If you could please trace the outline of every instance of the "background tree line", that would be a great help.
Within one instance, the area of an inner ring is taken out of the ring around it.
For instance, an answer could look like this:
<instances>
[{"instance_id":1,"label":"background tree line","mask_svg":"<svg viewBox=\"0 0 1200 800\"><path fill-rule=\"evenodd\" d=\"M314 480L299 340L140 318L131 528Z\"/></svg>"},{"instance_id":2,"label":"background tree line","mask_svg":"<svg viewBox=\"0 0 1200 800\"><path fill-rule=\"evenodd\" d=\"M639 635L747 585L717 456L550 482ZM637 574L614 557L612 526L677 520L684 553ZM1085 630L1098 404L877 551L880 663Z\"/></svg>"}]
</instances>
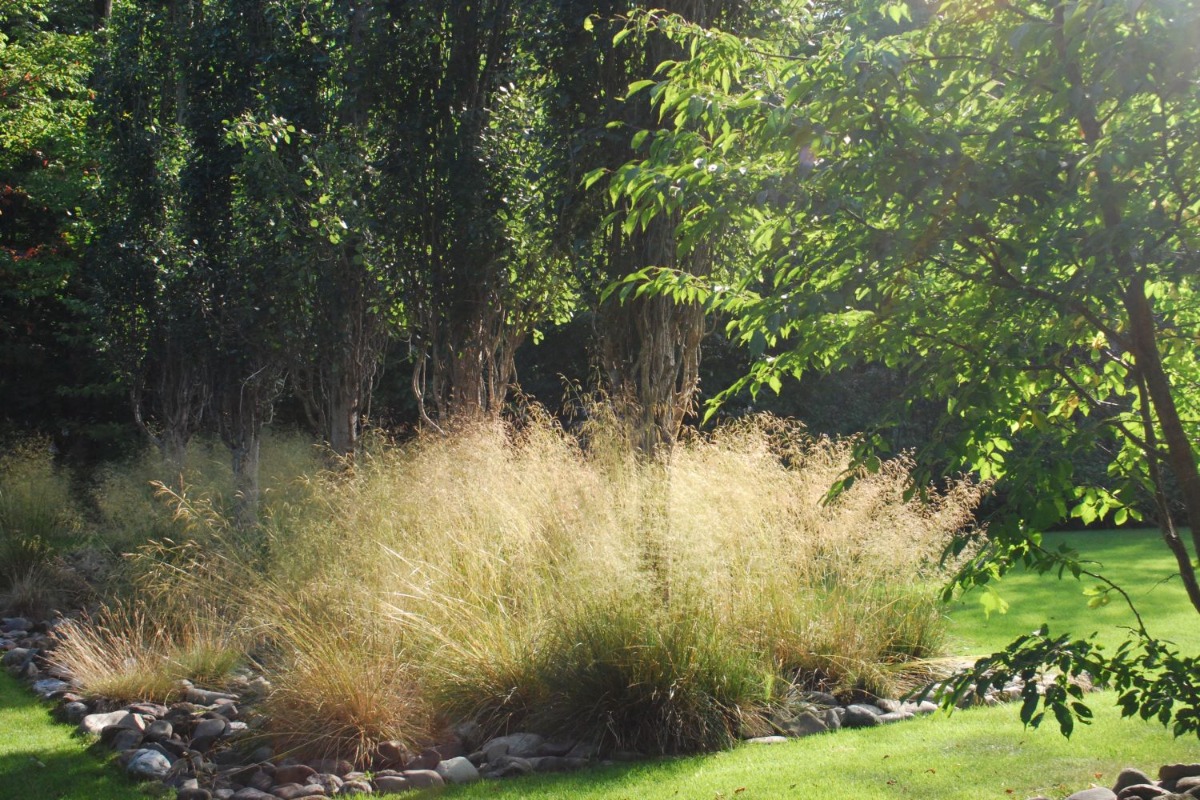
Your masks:
<instances>
[{"instance_id":1,"label":"background tree line","mask_svg":"<svg viewBox=\"0 0 1200 800\"><path fill-rule=\"evenodd\" d=\"M609 216L604 186L582 186L581 177L597 168L615 169L632 157L631 131L651 124L654 112L646 96L625 97L630 86L679 49L663 35L622 42L623 16L637 7L625 2L314 2L310 0L75 3L21 0L0 10L3 128L0 276L4 282L3 415L13 429L46 429L65 442L127 443L129 420L176 465L194 433L217 432L229 447L251 510L259 435L276 413L311 429L339 456L351 455L366 415L438 428L501 412L516 381L517 353L549 332L574 352L565 375L589 390L600 386L634 426L636 443L648 452L670 444L695 403L704 321L701 307L660 297L600 302L603 286L639 267L677 262L671 221L633 231ZM678 2L673 9L705 24L756 25L761 19L750 3ZM715 255L688 255L687 269L706 274ZM560 395L561 378L542 372L544 388Z\"/></svg>"},{"instance_id":2,"label":"background tree line","mask_svg":"<svg viewBox=\"0 0 1200 800\"><path fill-rule=\"evenodd\" d=\"M177 465L195 432L215 432L227 443L251 514L259 433L273 418L309 429L339 456L352 455L365 418L437 428L501 412L516 382L553 407L565 384L603 391L645 453L668 447L699 400L734 383L723 413L766 407L798 415L822 432L869 432L865 446L921 447L929 476L967 467L1035 505L1008 519L1039 526L1131 515L1158 504L1150 475L1108 466L1147 462L1126 448L1139 389L1120 353L1075 337L1074 319L1038 310L1081 289L1092 271L1080 254L1058 290L1049 283L1061 255L1102 247L1127 221L1085 240L1070 238L1087 217L1037 217L1056 204L1051 166L1083 158L1068 133L1080 83L1060 60L1029 74L1011 65L1049 45L1056 12L1072 23L1065 45L1103 52L1094 86L1123 86L1133 109L1171 101L1188 113L1194 11L1177 2L1124 11L1109 3L1001 6L967 33L993 49L969 65L919 40L961 30L953 3L679 1L654 14L629 2L460 3L173 0L167 3L18 0L2 10L0 261L3 416L12 430L48 430L70 448L97 453L132 444L131 424ZM1087 134L1102 166L1164 153L1166 198L1150 197L1145 225L1179 246L1165 287L1184 292L1190 225L1185 113L1170 111L1155 125L1120 129L1142 149L1116 150L1113 135ZM1014 111L991 131L993 152L1015 148L1003 165L959 154L980 137L973 112L1012 99ZM980 269L1017 280L1021 257L1044 278L1023 310L997 300ZM1169 54L1148 77L1114 54L1130 43ZM1158 474L1167 500L1178 497L1183 458ZM1106 99L1095 124L1123 125L1121 99ZM981 259L1033 230L1043 245ZM964 213L948 217L935 192L951 192ZM774 398L784 376L804 373L800 388ZM1188 368L1188 350L1172 346L1168 367ZM1100 355L1100 376L1081 371L1084 353ZM909 264L949 264L915 281ZM859 325L875 303L889 312L875 325ZM1186 320L1187 298L1160 306ZM1095 298L1119 297L1117 284L1095 287ZM1112 41L1099 36L1101 21L1117 21ZM833 162L833 130L848 138ZM946 102L952 121L929 114ZM1170 35L1146 24L1169 19Z\"/></svg>"}]
</instances>

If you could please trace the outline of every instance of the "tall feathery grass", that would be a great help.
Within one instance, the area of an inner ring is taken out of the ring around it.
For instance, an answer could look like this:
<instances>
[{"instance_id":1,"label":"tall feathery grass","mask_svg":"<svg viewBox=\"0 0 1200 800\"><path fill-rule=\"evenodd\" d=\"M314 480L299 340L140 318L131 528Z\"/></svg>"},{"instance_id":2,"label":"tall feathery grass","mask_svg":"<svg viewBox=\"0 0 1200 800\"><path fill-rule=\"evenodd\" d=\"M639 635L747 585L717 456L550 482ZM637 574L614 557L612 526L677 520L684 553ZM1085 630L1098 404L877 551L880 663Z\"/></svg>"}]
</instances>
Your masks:
<instances>
[{"instance_id":1,"label":"tall feathery grass","mask_svg":"<svg viewBox=\"0 0 1200 800\"><path fill-rule=\"evenodd\" d=\"M75 586L64 574L60 558L62 552L78 542L82 531L82 515L73 495L70 476L55 466L49 440L33 439L8 448L0 458L0 611L45 616L69 600Z\"/></svg>"},{"instance_id":2,"label":"tall feathery grass","mask_svg":"<svg viewBox=\"0 0 1200 800\"><path fill-rule=\"evenodd\" d=\"M270 703L273 728L291 750L366 760L375 742L390 738L417 744L458 721L473 720L488 734L526 728L585 739L611 750L676 753L724 747L747 725L761 728L769 707L795 686L887 695L904 689L939 652L943 626L935 599L938 557L951 536L970 524L981 489L961 481L923 503L905 497L910 465L900 459L862 476L833 503L824 499L849 462L849 444L813 439L789 423L758 418L679 445L669 462L648 463L629 454L604 429L588 431L586 446L545 420L515 428L497 423L399 445L376 442L348 472L306 472L281 487L259 530L247 533L232 526L214 494L174 488L165 494L174 510L174 540L145 547L131 562L141 599L173 617L194 606L220 610L276 687Z\"/></svg>"},{"instance_id":3,"label":"tall feathery grass","mask_svg":"<svg viewBox=\"0 0 1200 800\"><path fill-rule=\"evenodd\" d=\"M186 614L162 615L130 603L116 602L101 609L96 615L64 620L56 629L57 645L50 655L51 663L69 673L92 695L119 702L145 701L166 702L179 696L181 680L186 679L211 686L221 686L243 660L244 644L237 629L206 608L193 608Z\"/></svg>"}]
</instances>

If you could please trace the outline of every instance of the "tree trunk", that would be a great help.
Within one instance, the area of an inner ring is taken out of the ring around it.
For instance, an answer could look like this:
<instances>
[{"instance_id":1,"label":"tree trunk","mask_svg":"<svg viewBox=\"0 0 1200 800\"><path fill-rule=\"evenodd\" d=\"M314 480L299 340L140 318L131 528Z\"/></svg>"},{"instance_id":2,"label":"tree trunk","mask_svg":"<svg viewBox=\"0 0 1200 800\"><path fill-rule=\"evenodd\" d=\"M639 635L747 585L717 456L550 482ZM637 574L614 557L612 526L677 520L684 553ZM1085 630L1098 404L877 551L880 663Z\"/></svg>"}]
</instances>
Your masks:
<instances>
[{"instance_id":1,"label":"tree trunk","mask_svg":"<svg viewBox=\"0 0 1200 800\"><path fill-rule=\"evenodd\" d=\"M1195 551L1200 555L1200 473L1193 448L1179 415L1170 378L1164 369L1157 341L1157 329L1152 307L1145 291L1146 280L1127 242L1120 197L1112 175L1106 168L1097 164L1092 191L1100 211L1104 228L1112 236L1108 256L1126 285L1122 300L1129 323L1129 346L1134 358L1134 367L1141 379L1167 449L1166 462L1179 485ZM1097 147L1104 134L1103 126L1087 87L1082 67L1072 54L1065 35L1065 4L1059 4L1053 11L1056 50L1063 63L1071 88L1071 111L1078 122L1085 143L1092 148ZM1179 546L1178 535L1165 503L1161 503L1160 524L1163 537L1175 555L1192 604L1200 612L1200 592L1194 563ZM1166 496L1160 470L1156 463L1151 469L1157 495ZM1162 457L1157 448L1147 447L1146 459L1156 460ZM1148 429L1154 431L1152 418Z\"/></svg>"},{"instance_id":2,"label":"tree trunk","mask_svg":"<svg viewBox=\"0 0 1200 800\"><path fill-rule=\"evenodd\" d=\"M513 329L508 323L499 300L470 304L474 312L470 317L455 319L442 318L441 308L432 312L423 326L430 340L417 362L414 383L422 415L428 421L428 403L432 403L439 425L455 425L498 415L502 410L514 377L514 353L526 336L523 331Z\"/></svg>"},{"instance_id":3,"label":"tree trunk","mask_svg":"<svg viewBox=\"0 0 1200 800\"><path fill-rule=\"evenodd\" d=\"M259 466L261 435L259 430L247 431L241 441L229 447L231 451L234 491L234 516L237 526L244 530L252 528L258 523L260 498L259 475Z\"/></svg>"},{"instance_id":4,"label":"tree trunk","mask_svg":"<svg viewBox=\"0 0 1200 800\"><path fill-rule=\"evenodd\" d=\"M234 520L238 527L247 530L257 525L260 494L258 477L261 433L273 416L275 402L282 390L283 371L279 364L269 360L238 363L231 358L231 362L217 375L214 408L215 423L223 441L230 450L234 485Z\"/></svg>"},{"instance_id":5,"label":"tree trunk","mask_svg":"<svg viewBox=\"0 0 1200 800\"><path fill-rule=\"evenodd\" d=\"M334 454L341 459L353 458L357 445L361 402L359 388L359 381L339 370L335 377L329 400L329 445Z\"/></svg>"},{"instance_id":6,"label":"tree trunk","mask_svg":"<svg viewBox=\"0 0 1200 800\"><path fill-rule=\"evenodd\" d=\"M1156 326L1151 305L1145 293L1144 280L1134 279L1126 291L1125 305L1129 320L1135 367L1144 384L1146 397L1143 401L1148 403L1158 421L1167 450L1166 461L1179 486L1195 552L1200 554L1200 470L1197 466L1196 456L1179 415L1170 380L1163 367L1157 343ZM1190 599L1196 610L1200 612L1200 587L1193 562L1177 532L1166 501L1161 471L1155 462L1151 470L1159 505L1160 525L1164 539L1174 554ZM1156 448L1146 456L1149 460L1156 461L1160 456ZM1153 420L1148 420L1148 433L1154 437ZM1153 444L1155 438L1147 438Z\"/></svg>"},{"instance_id":7,"label":"tree trunk","mask_svg":"<svg viewBox=\"0 0 1200 800\"><path fill-rule=\"evenodd\" d=\"M618 416L634 423L632 444L647 456L670 454L687 414L692 411L699 382L699 369L705 320L703 308L697 303L680 303L667 296L641 296L621 302L614 296L598 310L601 323L600 356ZM629 272L647 265L676 266L675 221L667 219L653 223L650 230L622 242L613 241L609 248L622 254L617 260L627 265L621 268ZM709 265L705 251L699 250L689 255L685 268L694 275L706 275ZM623 238L618 229L611 236Z\"/></svg>"},{"instance_id":8,"label":"tree trunk","mask_svg":"<svg viewBox=\"0 0 1200 800\"><path fill-rule=\"evenodd\" d=\"M112 14L112 0L93 0L93 24L95 30L100 30L107 26Z\"/></svg>"}]
</instances>

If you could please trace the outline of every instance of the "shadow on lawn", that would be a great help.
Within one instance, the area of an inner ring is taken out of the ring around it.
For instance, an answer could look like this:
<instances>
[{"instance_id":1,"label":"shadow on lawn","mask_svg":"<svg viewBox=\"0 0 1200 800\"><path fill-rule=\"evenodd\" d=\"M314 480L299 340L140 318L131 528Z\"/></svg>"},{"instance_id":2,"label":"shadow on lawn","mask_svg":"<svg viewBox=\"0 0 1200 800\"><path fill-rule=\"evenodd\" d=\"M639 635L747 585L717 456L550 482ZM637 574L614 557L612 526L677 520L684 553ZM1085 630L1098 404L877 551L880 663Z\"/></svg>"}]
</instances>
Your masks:
<instances>
[{"instance_id":1,"label":"shadow on lawn","mask_svg":"<svg viewBox=\"0 0 1200 800\"><path fill-rule=\"evenodd\" d=\"M80 750L75 752L61 751L49 753L24 751L15 751L0 756L0 784L4 787L4 797L36 798L38 800L125 800L141 797L135 784L127 778L112 764L106 763L93 753Z\"/></svg>"},{"instance_id":2,"label":"shadow on lawn","mask_svg":"<svg viewBox=\"0 0 1200 800\"><path fill-rule=\"evenodd\" d=\"M50 717L49 708L8 675L0 675L0 790L0 796L41 800L128 800L141 796L135 784L110 763L111 752L98 743L91 745Z\"/></svg>"}]
</instances>

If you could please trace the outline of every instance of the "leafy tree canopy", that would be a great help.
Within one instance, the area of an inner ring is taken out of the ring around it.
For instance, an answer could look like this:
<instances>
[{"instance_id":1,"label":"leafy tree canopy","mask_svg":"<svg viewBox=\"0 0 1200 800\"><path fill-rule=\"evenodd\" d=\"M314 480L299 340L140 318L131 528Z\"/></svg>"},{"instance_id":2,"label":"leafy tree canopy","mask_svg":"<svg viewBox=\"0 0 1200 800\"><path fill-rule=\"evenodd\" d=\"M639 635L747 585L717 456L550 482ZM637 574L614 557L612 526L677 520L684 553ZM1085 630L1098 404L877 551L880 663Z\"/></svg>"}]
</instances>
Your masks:
<instances>
[{"instance_id":1,"label":"leafy tree canopy","mask_svg":"<svg viewBox=\"0 0 1200 800\"><path fill-rule=\"evenodd\" d=\"M988 548L961 575L962 585L985 584L1014 562L1083 572L1078 561L1042 550L1037 531L1065 520L1127 522L1149 512L1159 524L1193 604L1200 610L1194 560L1175 518L1200 535L1200 478L1193 444L1200 435L1197 261L1200 201L1200 9L1179 0L996 0L984 3L948 0L935 6L900 3L812 3L795 12L794 37L750 40L692 26L677 18L646 13L631 24L676 35L689 54L631 90L649 91L660 112L660 128L634 135L643 157L613 174L610 191L632 228L666 214L680 214L679 247L685 250L718 230L741 241L747 266L723 284L668 269L644 269L613 289L625 296L666 292L728 315L730 332L760 356L752 371L730 390L780 388L785 377L877 360L911 376L909 402L934 397L945 403L942 426L920 456L932 476L949 465L993 482L1005 501L991 524ZM1037 637L1013 647L1020 659L990 664L1010 670L1049 660L1067 671L1087 669L1118 682L1127 708L1195 732L1197 699L1178 685L1196 663L1172 656L1143 629L1140 643L1110 656L1080 643ZM1042 701L1067 731L1078 711L1065 693L1049 693L1026 708L1029 721ZM1072 454L1105 452L1109 477L1100 484L1075 473ZM858 467L871 470L886 442L881 432L863 439Z\"/></svg>"}]
</instances>

